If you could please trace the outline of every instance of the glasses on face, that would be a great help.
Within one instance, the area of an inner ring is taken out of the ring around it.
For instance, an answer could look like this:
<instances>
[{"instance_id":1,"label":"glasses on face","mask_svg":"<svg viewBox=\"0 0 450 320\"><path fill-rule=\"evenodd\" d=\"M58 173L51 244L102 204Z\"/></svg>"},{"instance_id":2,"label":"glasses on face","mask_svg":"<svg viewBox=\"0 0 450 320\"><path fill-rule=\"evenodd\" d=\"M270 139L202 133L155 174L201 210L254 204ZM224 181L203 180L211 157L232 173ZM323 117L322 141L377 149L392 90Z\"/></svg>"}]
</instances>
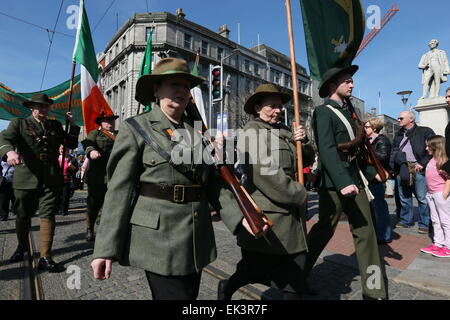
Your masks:
<instances>
[{"instance_id":1,"label":"glasses on face","mask_svg":"<svg viewBox=\"0 0 450 320\"><path fill-rule=\"evenodd\" d=\"M398 117L397 120L399 121L401 121L405 118L401 117Z\"/></svg>"},{"instance_id":2,"label":"glasses on face","mask_svg":"<svg viewBox=\"0 0 450 320\"><path fill-rule=\"evenodd\" d=\"M365 125L364 128L372 128L372 126L370 125Z\"/></svg>"}]
</instances>

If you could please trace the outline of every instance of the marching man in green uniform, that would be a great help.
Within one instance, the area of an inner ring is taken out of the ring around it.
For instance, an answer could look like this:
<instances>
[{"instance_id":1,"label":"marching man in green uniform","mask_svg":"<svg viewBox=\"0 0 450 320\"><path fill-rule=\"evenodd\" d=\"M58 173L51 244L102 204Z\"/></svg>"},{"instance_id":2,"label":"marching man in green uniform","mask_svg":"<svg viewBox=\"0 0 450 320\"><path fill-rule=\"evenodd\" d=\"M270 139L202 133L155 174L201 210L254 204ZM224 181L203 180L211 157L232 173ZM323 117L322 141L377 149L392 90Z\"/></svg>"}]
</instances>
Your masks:
<instances>
[{"instance_id":1,"label":"marching man in green uniform","mask_svg":"<svg viewBox=\"0 0 450 320\"><path fill-rule=\"evenodd\" d=\"M318 167L320 179L319 196L319 220L312 228L307 237L309 251L307 255L305 271L309 274L317 259L333 235L340 218L342 211L347 214L353 237L361 276L363 299L386 299L387 295L375 232L372 220L368 197L365 187L364 180L380 179L374 168L360 161L358 151L362 145L356 145L346 150L339 147L351 141L349 130L356 136L356 126L351 116L351 112L348 107L349 99L352 95L353 83L352 75L358 70L358 66L353 65L349 67L334 67L325 72L322 82L319 87L319 95L323 98L328 97L323 104L315 108L313 116L313 126L315 138L319 154L319 163ZM347 128L345 121L352 127Z\"/></svg>"},{"instance_id":2,"label":"marching man in green uniform","mask_svg":"<svg viewBox=\"0 0 450 320\"><path fill-rule=\"evenodd\" d=\"M102 207L107 189L107 179L106 168L114 143L117 132L115 130L115 120L119 117L116 115L106 115L103 113L94 120L99 126L99 128L90 132L87 137L82 143L85 150L86 155L89 160L89 166L86 173L85 180L88 186L87 207L87 217L86 222L87 228L86 241L95 241L94 230L94 224Z\"/></svg>"},{"instance_id":3,"label":"marching man in green uniform","mask_svg":"<svg viewBox=\"0 0 450 320\"><path fill-rule=\"evenodd\" d=\"M48 113L53 102L47 95L38 93L33 95L30 101L26 101L22 104L31 109L31 114L27 119L17 118L12 120L7 129L0 133L0 156L6 155L8 164L16 167L13 182L14 193L15 197L16 229L18 241L18 247L11 258L11 262L17 262L23 260L24 253L28 247L28 235L31 224L31 218L38 208L40 220L40 257L38 268L53 272L59 270L58 266L52 259L51 250L55 228L55 216L59 208L59 195L62 182L61 171L58 161L60 144L64 144L69 148L77 148L79 129L74 123L72 115L69 111L66 116L70 122L70 130L67 136L62 126L57 120L48 120Z\"/></svg>"}]
</instances>

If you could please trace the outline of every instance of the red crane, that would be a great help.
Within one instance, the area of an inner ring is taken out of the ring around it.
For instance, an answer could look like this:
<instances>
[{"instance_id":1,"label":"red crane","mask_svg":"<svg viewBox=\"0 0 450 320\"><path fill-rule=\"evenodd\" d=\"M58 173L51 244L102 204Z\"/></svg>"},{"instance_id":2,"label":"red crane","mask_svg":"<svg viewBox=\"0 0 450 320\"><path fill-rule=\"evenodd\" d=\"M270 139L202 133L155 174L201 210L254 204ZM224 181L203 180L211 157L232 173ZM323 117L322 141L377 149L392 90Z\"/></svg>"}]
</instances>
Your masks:
<instances>
[{"instance_id":1,"label":"red crane","mask_svg":"<svg viewBox=\"0 0 450 320\"><path fill-rule=\"evenodd\" d=\"M373 39L390 20L399 10L398 5L394 4L383 17L380 24L380 28L373 28L369 34L364 38L355 56L355 59Z\"/></svg>"}]
</instances>

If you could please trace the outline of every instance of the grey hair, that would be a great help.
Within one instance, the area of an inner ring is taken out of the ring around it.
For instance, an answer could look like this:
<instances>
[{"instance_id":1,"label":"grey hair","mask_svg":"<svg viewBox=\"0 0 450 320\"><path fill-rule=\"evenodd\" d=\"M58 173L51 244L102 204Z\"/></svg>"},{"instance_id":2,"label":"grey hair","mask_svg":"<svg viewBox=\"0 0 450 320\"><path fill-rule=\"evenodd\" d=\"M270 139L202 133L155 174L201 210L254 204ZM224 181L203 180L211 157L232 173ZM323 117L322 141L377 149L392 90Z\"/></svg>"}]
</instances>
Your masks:
<instances>
[{"instance_id":1,"label":"grey hair","mask_svg":"<svg viewBox=\"0 0 450 320\"><path fill-rule=\"evenodd\" d=\"M407 111L407 113L410 119L414 122L415 122L416 118L415 114L413 114L415 113L411 111Z\"/></svg>"}]
</instances>

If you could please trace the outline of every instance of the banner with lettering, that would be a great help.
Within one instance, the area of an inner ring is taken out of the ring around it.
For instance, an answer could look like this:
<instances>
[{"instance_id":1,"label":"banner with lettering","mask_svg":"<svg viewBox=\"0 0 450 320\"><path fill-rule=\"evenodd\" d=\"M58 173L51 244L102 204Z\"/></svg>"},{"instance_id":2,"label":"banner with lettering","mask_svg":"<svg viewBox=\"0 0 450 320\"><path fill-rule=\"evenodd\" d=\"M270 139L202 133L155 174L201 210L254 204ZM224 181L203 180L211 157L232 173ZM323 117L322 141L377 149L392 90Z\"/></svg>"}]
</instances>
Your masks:
<instances>
[{"instance_id":1,"label":"banner with lettering","mask_svg":"<svg viewBox=\"0 0 450 320\"><path fill-rule=\"evenodd\" d=\"M25 93L17 93L0 82L0 119L9 120L16 118L25 118L31 114L30 110L22 105L23 102L30 99L33 94L38 93L43 93L48 95L50 99L55 100L49 113L49 118L57 120L63 124L65 124L65 115L67 111L70 91L70 80L67 81L49 89L37 92ZM83 121L81 105L80 80L80 74L74 78L71 111L75 119L75 123L79 126L83 126Z\"/></svg>"}]
</instances>

